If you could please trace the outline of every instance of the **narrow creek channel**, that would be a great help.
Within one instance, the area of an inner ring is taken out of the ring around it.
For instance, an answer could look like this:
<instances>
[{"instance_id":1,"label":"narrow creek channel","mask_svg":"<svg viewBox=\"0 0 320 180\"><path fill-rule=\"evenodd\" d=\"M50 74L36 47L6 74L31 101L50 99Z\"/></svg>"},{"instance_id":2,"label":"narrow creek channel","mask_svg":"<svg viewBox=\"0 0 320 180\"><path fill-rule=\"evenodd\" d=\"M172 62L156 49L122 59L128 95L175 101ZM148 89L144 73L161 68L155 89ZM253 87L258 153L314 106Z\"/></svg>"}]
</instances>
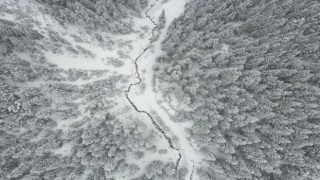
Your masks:
<instances>
[{"instance_id":1,"label":"narrow creek channel","mask_svg":"<svg viewBox=\"0 0 320 180\"><path fill-rule=\"evenodd\" d=\"M139 72L139 67L138 62L139 60L145 53L149 48L149 46L151 43L151 41L154 36L156 29L157 31L158 25L156 22L155 23L148 13L155 5L156 4L153 4L146 10L145 15L152 23L154 26L154 28L152 30L152 35L150 39L149 38L149 43L147 47L143 50L135 60L135 66L136 72L135 72L137 76L138 82L130 84L125 92L126 93L126 97L129 102L136 112L147 115L158 132L160 132L168 142L170 148L178 152L179 157L178 158L176 161L175 169L177 172L179 165L180 161L182 156L179 148L174 146L172 140L172 138L168 136L165 132L159 125L150 113L144 110L139 109L135 104L130 98L129 94L131 90L132 87L141 84L142 80L142 79ZM158 2L158 0L155 1Z\"/></svg>"}]
</instances>

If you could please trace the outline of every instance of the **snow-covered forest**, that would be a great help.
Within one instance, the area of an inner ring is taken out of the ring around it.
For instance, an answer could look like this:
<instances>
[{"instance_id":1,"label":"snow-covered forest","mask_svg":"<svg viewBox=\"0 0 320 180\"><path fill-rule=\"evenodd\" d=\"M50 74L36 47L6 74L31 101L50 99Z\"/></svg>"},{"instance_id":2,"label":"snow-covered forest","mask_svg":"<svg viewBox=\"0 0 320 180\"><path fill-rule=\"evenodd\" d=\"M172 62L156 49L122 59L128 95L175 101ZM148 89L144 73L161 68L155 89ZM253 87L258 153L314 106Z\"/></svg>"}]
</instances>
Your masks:
<instances>
[{"instance_id":1,"label":"snow-covered forest","mask_svg":"<svg viewBox=\"0 0 320 180\"><path fill-rule=\"evenodd\" d=\"M0 0L0 180L51 180L55 179L96 180L252 180L258 179L273 180L315 180L320 178L320 2L316 0L268 0L71 0Z\"/></svg>"}]
</instances>

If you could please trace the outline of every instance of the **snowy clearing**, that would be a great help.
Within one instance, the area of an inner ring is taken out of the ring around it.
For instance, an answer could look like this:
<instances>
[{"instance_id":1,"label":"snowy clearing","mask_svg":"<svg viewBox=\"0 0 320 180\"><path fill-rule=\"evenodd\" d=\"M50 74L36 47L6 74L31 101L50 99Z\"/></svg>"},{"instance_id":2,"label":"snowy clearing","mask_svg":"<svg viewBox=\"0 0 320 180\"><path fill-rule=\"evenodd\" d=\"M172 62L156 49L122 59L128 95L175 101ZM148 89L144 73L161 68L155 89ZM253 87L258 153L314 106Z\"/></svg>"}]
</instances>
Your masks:
<instances>
[{"instance_id":1,"label":"snowy clearing","mask_svg":"<svg viewBox=\"0 0 320 180\"><path fill-rule=\"evenodd\" d=\"M163 109L158 103L158 98L156 97L161 97L161 93L154 92L152 84L153 78L153 72L152 68L155 63L156 57L162 54L161 47L161 43L165 37L168 28L172 21L181 14L184 10L185 0L171 0L166 3L162 4L156 4L150 11L150 15L155 21L160 15L163 9L164 10L167 18L165 27L162 31L160 37L156 42L152 43L153 47L153 51L148 50L138 61L139 69L143 83L145 84L145 90L141 94L138 86L133 87L134 92L131 92L131 98L133 102L135 102L137 107L148 112L155 111L156 113L164 123L170 130L169 134L173 136L177 137L178 145L179 149L182 154L182 165L185 165L189 171L186 177L189 178L192 176L193 165L197 166L197 164L201 162L200 158L196 156L196 153L194 148L189 141L185 132L184 129L185 124L177 123L171 120L169 115ZM194 174L192 179L198 179Z\"/></svg>"}]
</instances>

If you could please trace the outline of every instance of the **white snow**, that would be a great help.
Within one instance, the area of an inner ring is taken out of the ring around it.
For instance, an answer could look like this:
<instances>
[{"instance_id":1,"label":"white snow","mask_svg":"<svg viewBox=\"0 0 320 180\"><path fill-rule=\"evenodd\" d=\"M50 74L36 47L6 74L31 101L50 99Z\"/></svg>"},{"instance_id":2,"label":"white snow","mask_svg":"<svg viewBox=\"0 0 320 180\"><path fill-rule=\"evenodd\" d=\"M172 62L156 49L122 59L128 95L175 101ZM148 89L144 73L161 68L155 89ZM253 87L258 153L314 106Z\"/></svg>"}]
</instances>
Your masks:
<instances>
[{"instance_id":1,"label":"white snow","mask_svg":"<svg viewBox=\"0 0 320 180\"><path fill-rule=\"evenodd\" d=\"M63 27L48 15L44 15L34 7L33 15L40 24L39 26L34 26L34 29L40 31L48 40L49 36L48 31L51 27L63 38L69 42L73 48L78 45L92 52L95 56L91 57L80 54L78 55L68 52L63 48L62 54L56 53L49 51L45 53L45 56L50 63L56 64L59 68L66 69L74 68L85 70L108 70L110 74L114 73L126 75L130 77L128 84L137 82L134 62L136 58L149 44L150 33L153 27L153 25L147 17L139 18L131 18L135 26L134 28L136 32L126 35L108 35L101 33L104 38L114 42L110 47L104 47L95 40L90 39L87 35L78 28L73 26ZM156 23L163 9L166 14L166 23L165 28L161 30L160 36L158 40L152 43L153 47L152 51L148 51L138 60L140 74L146 87L142 94L138 86L133 87L130 97L134 101L138 108L150 112L155 111L169 130L168 134L172 137L175 136L178 140L177 146L182 155L181 166L187 166L189 172L185 179L190 178L193 165L197 166L202 161L197 155L197 150L189 140L185 128L189 127L193 124L190 122L181 123L173 121L167 111L174 113L174 111L170 110L170 105L162 106L157 103L163 98L161 92L154 92L152 84L153 78L153 73L152 68L155 63L156 57L162 54L161 43L165 38L169 26L173 20L183 13L186 0L170 0L164 3L154 0L149 3L156 5L148 12ZM178 158L177 152L171 150L164 138L157 142L158 149L167 149L168 153L164 154L154 153L147 153L143 159L138 161L132 159L128 159L129 162L138 164L142 170L148 164L153 160L174 161ZM62 129L67 132L70 125L79 119L71 119L67 121L57 121L58 125L55 129ZM125 63L122 67L116 68L106 63L108 57L119 59ZM65 144L60 148L53 152L64 155L70 155L72 144ZM128 105L128 101L125 98L125 93L123 91L122 96L114 100L120 103L118 108L126 109L122 106ZM80 35L85 40L82 42L76 42L72 34ZM148 118L144 116L144 120L148 121L148 127L153 128L152 124ZM73 84L81 85L87 82L79 80ZM15 17L5 14L4 18L9 20ZM35 2L28 0L26 4L36 5ZM121 57L120 51L125 54L127 58ZM150 27L146 33L143 29L143 27ZM196 174L193 174L193 180L197 179ZM84 177L90 172L86 170ZM176 99L172 104L178 104ZM131 108L130 112L136 113ZM137 175L142 174L140 171Z\"/></svg>"},{"instance_id":2,"label":"white snow","mask_svg":"<svg viewBox=\"0 0 320 180\"><path fill-rule=\"evenodd\" d=\"M95 32L103 37L104 41L112 42L111 44L105 45L106 43L99 42L91 36L83 29L73 25L63 26L49 15L41 12L37 9L39 7L37 3L28 0L25 4L34 7L31 12L34 18L39 24L32 27L43 34L48 41L49 39L49 32L51 28L60 35L64 39L71 43L71 46L76 49L76 46L80 46L92 52L96 57L92 57L81 54L75 54L68 52L63 48L59 53L54 53L50 51L45 53L45 56L50 63L55 64L59 67L66 70L72 68L86 70L108 70L112 73L121 74L131 76L133 81L135 80L135 69L133 65L135 59L143 50L149 42L149 34L145 32L142 27L149 27L149 33L151 30L152 23L146 18L131 17L131 19L134 25L134 32L127 34L112 34L104 32ZM124 62L124 65L120 67L115 67L107 63L107 58L114 58L119 59ZM80 36L83 40L83 42L76 42L72 35ZM6 19L12 19L11 15L5 14ZM121 56L119 52L123 53L127 58Z\"/></svg>"},{"instance_id":3,"label":"white snow","mask_svg":"<svg viewBox=\"0 0 320 180\"><path fill-rule=\"evenodd\" d=\"M64 143L62 147L58 149L52 150L53 153L62 155L63 156L67 156L71 155L71 150L73 146L71 145L73 144L68 143Z\"/></svg>"},{"instance_id":4,"label":"white snow","mask_svg":"<svg viewBox=\"0 0 320 180\"><path fill-rule=\"evenodd\" d=\"M66 132L68 131L70 127L69 126L74 123L80 120L78 119L69 119L67 120L59 120L55 122L57 122L57 126L53 129L60 129Z\"/></svg>"},{"instance_id":5,"label":"white snow","mask_svg":"<svg viewBox=\"0 0 320 180\"><path fill-rule=\"evenodd\" d=\"M107 69L107 66L102 62L95 59L88 58L83 56L75 56L66 54L60 55L62 54L55 54L51 52L47 52L45 55L47 59L50 63L56 64L60 67L67 69L73 68L85 70L102 70Z\"/></svg>"},{"instance_id":6,"label":"white snow","mask_svg":"<svg viewBox=\"0 0 320 180\"><path fill-rule=\"evenodd\" d=\"M163 53L161 49L161 43L164 39L167 32L168 27L174 19L178 17L184 10L184 8L186 1L184 0L171 0L163 4L159 3L150 10L149 14L150 14L156 22L163 9L165 10L166 16L166 26L162 31L160 37L157 41L152 44L154 47L152 53L149 49L138 61L140 74L143 79L143 81L146 85L146 89L143 93L139 93L139 87L137 86L133 87L134 92L131 92L130 97L140 110L141 109L151 112L153 109L160 117L166 126L170 129L170 133L177 137L178 141L178 147L182 155L182 163L188 167L189 171L187 177L186 175L186 180L190 178L194 162L196 167L202 161L197 155L194 148L191 143L187 138L187 135L183 128L186 127L186 123L182 124L171 120L168 114L156 101L161 100L156 97L162 97L160 92L154 92L152 85L153 72L152 68L155 63L156 57ZM196 175L194 174L192 179L197 179ZM143 70L146 73L142 73Z\"/></svg>"},{"instance_id":7,"label":"white snow","mask_svg":"<svg viewBox=\"0 0 320 180\"><path fill-rule=\"evenodd\" d=\"M2 19L9 20L10 21L14 21L15 19L15 15L14 14L4 13L1 18Z\"/></svg>"}]
</instances>

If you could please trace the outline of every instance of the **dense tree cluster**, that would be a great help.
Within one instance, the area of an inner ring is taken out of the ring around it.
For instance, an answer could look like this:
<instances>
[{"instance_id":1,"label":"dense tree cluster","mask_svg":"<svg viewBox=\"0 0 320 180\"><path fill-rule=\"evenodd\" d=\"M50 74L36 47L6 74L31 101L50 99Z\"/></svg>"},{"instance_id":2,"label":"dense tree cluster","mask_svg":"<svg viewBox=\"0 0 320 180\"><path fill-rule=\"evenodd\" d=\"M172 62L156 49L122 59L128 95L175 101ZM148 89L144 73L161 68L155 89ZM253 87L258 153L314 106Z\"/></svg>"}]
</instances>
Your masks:
<instances>
[{"instance_id":1,"label":"dense tree cluster","mask_svg":"<svg viewBox=\"0 0 320 180\"><path fill-rule=\"evenodd\" d=\"M26 51L33 51L34 49L35 40L39 40L43 38L41 34L34 30L22 24L18 24L12 21L1 19L0 20L0 52L2 55L6 55L12 53L13 49L19 52ZM31 43L33 44L28 44Z\"/></svg>"},{"instance_id":2,"label":"dense tree cluster","mask_svg":"<svg viewBox=\"0 0 320 180\"><path fill-rule=\"evenodd\" d=\"M111 98L117 96L120 91L117 84L123 80L122 76L113 76L80 86L68 84L66 79L62 81L47 80L40 82L46 74L37 71L31 63L24 64L21 58L19 62L11 61L3 61L2 67L12 68L1 72L0 80L0 160L0 179L53 179L57 178L78 179L110 179L122 176L129 177L135 174L140 168L134 164L127 164L128 153L147 152L154 143L154 139L157 137L154 133L147 131L145 125L137 119L125 126L116 114L107 113L117 104ZM20 66L30 69L30 72L16 73ZM92 74L97 72L78 71L78 76ZM21 80L25 74L34 74L35 78ZM17 74L14 78L9 78L13 74ZM60 71L53 71L53 75ZM72 75L76 74L67 72Z\"/></svg>"},{"instance_id":3,"label":"dense tree cluster","mask_svg":"<svg viewBox=\"0 0 320 180\"><path fill-rule=\"evenodd\" d=\"M113 177L117 171L124 172L123 168L130 170L131 165L124 164L127 148L131 142L128 134L124 133L124 128L119 119L111 118L106 112L115 105L114 102L107 100L107 97L114 97L116 93L121 90L115 88L115 83L119 82L122 78L118 76L111 76L103 80L95 82L89 85L77 86L50 80L37 84L47 74L37 72L37 68L33 68L32 63L22 63L26 62L20 58L18 62L4 60L1 65L8 69L5 71L1 71L0 100L0 143L0 156L1 160L0 169L0 179L49 179L62 178L78 179L83 177L89 179L98 179L104 177ZM20 66L29 69L30 72L18 72ZM22 78L27 74L33 74L36 78ZM112 169L104 170L110 163L114 166ZM61 153L55 153L61 150L65 150ZM100 97L106 97L104 100ZM10 77L14 74L14 78ZM80 110L82 106L84 110Z\"/></svg>"},{"instance_id":4,"label":"dense tree cluster","mask_svg":"<svg viewBox=\"0 0 320 180\"><path fill-rule=\"evenodd\" d=\"M162 161L158 160L154 160L147 165L145 169L145 173L140 177L132 180L145 180L149 179L160 180L166 179L167 180L182 180L186 179L187 168L181 168L176 172L174 168L175 168L175 166L173 162L163 163Z\"/></svg>"},{"instance_id":5,"label":"dense tree cluster","mask_svg":"<svg viewBox=\"0 0 320 180\"><path fill-rule=\"evenodd\" d=\"M112 32L116 32L127 33L132 30L131 23L123 19L133 14L137 15L147 6L148 2L147 0L116 0L118 1L110 0L59 0L55 1L47 0L36 0L40 3L45 4L45 8L48 9L50 14L57 19L60 23L65 24L76 24L89 29L97 29L104 30L106 29Z\"/></svg>"},{"instance_id":6,"label":"dense tree cluster","mask_svg":"<svg viewBox=\"0 0 320 180\"><path fill-rule=\"evenodd\" d=\"M56 67L49 68L44 65L40 66L22 59L12 53L9 55L5 55L0 66L4 71L0 71L0 144L0 179L51 179L60 178L79 179L83 178L90 179L111 179L120 175L126 175L130 176L136 173L137 166L133 164L126 164L127 152L134 152L137 148L135 144L139 144L139 150L146 152L147 147L153 144L155 136L150 136L144 127L144 135L148 140L143 139L141 133L134 128L131 130L136 132L136 136L132 135L116 116L106 113L117 104L109 99L118 95L121 90L118 84L125 78L120 75L109 76L102 80L98 80L81 86L68 84L69 80L73 81L83 77L99 75L99 72L95 72L75 70L70 70L64 73L68 75L64 80L45 79L48 75L53 76L60 73Z\"/></svg>"},{"instance_id":7,"label":"dense tree cluster","mask_svg":"<svg viewBox=\"0 0 320 180\"><path fill-rule=\"evenodd\" d=\"M165 29L166 21L165 11L163 10L158 19L157 27L156 28L154 32L154 34L151 40L151 42L154 42L158 40L160 36L161 32L161 31L164 27Z\"/></svg>"},{"instance_id":8,"label":"dense tree cluster","mask_svg":"<svg viewBox=\"0 0 320 180\"><path fill-rule=\"evenodd\" d=\"M190 105L197 105L192 113L188 112L180 112L179 120L192 120L194 124L191 130L192 138L198 142L207 163L207 167L198 168L198 173L201 179L214 179L218 177L224 177L228 179L300 179L318 179L320 174L319 166L320 134L320 83L320 50L319 46L320 40L320 2L315 0L300 1L296 0L271 1L263 0L197 0L188 3L184 14L170 25L168 36L163 43L163 50L167 53L159 58L160 65L155 69L162 80L175 82L182 87L185 97L190 97Z\"/></svg>"}]
</instances>

